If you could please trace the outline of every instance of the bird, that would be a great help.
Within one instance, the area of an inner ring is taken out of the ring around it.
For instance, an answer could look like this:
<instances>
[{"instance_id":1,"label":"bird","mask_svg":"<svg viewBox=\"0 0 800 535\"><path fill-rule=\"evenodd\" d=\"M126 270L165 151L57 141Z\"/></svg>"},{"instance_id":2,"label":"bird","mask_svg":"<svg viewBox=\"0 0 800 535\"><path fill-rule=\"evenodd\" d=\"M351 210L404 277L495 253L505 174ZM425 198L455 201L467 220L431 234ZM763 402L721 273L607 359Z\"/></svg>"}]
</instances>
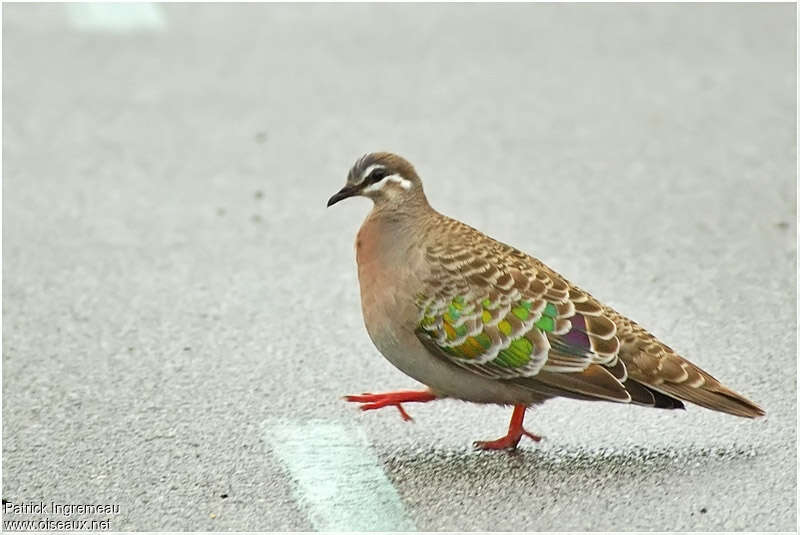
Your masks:
<instances>
[{"instance_id":1,"label":"bird","mask_svg":"<svg viewBox=\"0 0 800 535\"><path fill-rule=\"evenodd\" d=\"M368 336L381 354L400 371L426 386L422 389L344 396L365 411L394 406L404 420L412 420L402 404L447 399L514 407L506 435L494 440L475 441L474 447L484 450L515 450L523 436L538 442L541 438L523 426L526 410L556 397L590 401L604 401L666 409L685 409L684 402L748 419L766 415L763 409L681 356L641 326L593 297L538 259L435 210L428 202L421 179L409 161L390 152L373 152L360 157L349 170L345 185L326 202L329 207L347 198L362 196L374 202L356 236L355 247L362 313Z\"/></svg>"}]
</instances>

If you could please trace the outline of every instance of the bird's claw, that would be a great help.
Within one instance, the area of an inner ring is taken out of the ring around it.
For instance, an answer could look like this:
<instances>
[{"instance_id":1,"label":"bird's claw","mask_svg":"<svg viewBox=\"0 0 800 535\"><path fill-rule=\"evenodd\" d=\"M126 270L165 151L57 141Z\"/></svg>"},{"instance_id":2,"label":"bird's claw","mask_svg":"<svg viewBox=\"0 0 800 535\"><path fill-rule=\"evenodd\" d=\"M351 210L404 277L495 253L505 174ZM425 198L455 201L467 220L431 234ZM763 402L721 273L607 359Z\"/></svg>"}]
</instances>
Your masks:
<instances>
[{"instance_id":1,"label":"bird's claw","mask_svg":"<svg viewBox=\"0 0 800 535\"><path fill-rule=\"evenodd\" d=\"M412 417L407 413L402 405L403 402L426 402L435 399L434 395L428 391L400 391L380 394L364 393L360 395L350 395L343 397L347 402L353 402L362 404L359 408L363 411L378 409L389 406L396 407L404 421L413 421Z\"/></svg>"},{"instance_id":2,"label":"bird's claw","mask_svg":"<svg viewBox=\"0 0 800 535\"><path fill-rule=\"evenodd\" d=\"M401 403L391 400L387 395L383 394L362 393L361 395L349 395L344 397L345 401L352 402L361 403L359 409L363 411L378 409L389 406L395 406L399 411L401 416L404 421L413 421L413 418L406 412Z\"/></svg>"},{"instance_id":3,"label":"bird's claw","mask_svg":"<svg viewBox=\"0 0 800 535\"><path fill-rule=\"evenodd\" d=\"M498 439L490 441L476 441L472 444L476 449L485 450L515 450L522 436L526 436L537 442L541 441L542 437L531 433L526 430L521 429L519 433L508 434Z\"/></svg>"}]
</instances>

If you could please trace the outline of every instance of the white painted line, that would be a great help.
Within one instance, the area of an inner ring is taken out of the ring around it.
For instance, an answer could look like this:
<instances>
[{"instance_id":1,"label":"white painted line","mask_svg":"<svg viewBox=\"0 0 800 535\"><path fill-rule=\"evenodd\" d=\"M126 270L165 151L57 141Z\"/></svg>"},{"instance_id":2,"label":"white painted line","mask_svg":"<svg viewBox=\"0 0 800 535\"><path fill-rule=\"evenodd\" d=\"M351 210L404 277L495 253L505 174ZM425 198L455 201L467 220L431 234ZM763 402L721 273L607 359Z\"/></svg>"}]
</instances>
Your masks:
<instances>
[{"instance_id":1,"label":"white painted line","mask_svg":"<svg viewBox=\"0 0 800 535\"><path fill-rule=\"evenodd\" d=\"M90 31L106 31L117 32L143 29L148 30L163 30L166 26L166 21L160 6L150 3L99 3L74 3L66 4L68 18L71 25L79 30Z\"/></svg>"},{"instance_id":2,"label":"white painted line","mask_svg":"<svg viewBox=\"0 0 800 535\"><path fill-rule=\"evenodd\" d=\"M297 500L308 510L310 520L317 531L416 531L414 524L408 517L398 494L380 467L380 461L371 449L366 435L360 427L333 423L322 420L296 422L279 420L267 422L263 429L266 440L292 477Z\"/></svg>"}]
</instances>

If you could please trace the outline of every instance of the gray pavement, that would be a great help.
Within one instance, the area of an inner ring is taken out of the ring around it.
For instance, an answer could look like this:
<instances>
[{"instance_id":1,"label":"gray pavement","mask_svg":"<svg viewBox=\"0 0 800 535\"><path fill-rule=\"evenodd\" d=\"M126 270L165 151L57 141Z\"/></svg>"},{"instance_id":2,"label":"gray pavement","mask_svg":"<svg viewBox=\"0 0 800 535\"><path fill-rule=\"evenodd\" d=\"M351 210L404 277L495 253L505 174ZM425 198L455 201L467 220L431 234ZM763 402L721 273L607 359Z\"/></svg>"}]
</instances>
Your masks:
<instances>
[{"instance_id":1,"label":"gray pavement","mask_svg":"<svg viewBox=\"0 0 800 535\"><path fill-rule=\"evenodd\" d=\"M156 8L160 23L134 28L80 24L82 14L62 5L5 5L3 9L3 497L4 501L120 504L110 523L114 530L313 530L320 506L303 496L306 466L271 435L273 421L336 424L361 436L412 526L422 530L796 530L796 385L795 18L793 5L166 5ZM473 452L470 442L501 435L511 410L446 401L408 407L416 422L406 425L393 410L362 414L339 399L342 394L416 387L378 355L362 327L352 242L369 201L355 200L324 209L355 158L374 149L398 152L416 163L434 207L533 254L658 335L669 345L767 409L767 418L750 422L691 406L683 413L555 399L527 416L529 427L547 438L538 445L525 441L516 455ZM3 520L48 516L5 514Z\"/></svg>"}]
</instances>

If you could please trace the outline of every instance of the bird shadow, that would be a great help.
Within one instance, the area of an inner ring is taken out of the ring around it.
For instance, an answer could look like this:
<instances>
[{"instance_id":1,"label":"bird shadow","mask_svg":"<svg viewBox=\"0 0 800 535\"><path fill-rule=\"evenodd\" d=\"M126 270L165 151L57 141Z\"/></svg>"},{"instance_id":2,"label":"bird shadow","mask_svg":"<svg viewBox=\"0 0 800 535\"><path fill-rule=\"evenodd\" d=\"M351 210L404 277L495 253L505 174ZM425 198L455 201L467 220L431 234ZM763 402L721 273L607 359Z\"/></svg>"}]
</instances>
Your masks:
<instances>
[{"instance_id":1,"label":"bird shadow","mask_svg":"<svg viewBox=\"0 0 800 535\"><path fill-rule=\"evenodd\" d=\"M385 473L407 503L417 511L427 512L427 504L438 504L447 495L448 510L443 516L438 512L428 515L420 513L418 525L456 531L477 528L473 523L487 520L473 515L474 507L484 507L493 512L487 518L492 520L481 528L503 531L556 525L568 531L619 530L621 517L639 514L645 501L665 499L668 509L681 517L659 528L654 518L631 524L640 527L649 525L651 529L663 529L680 525L699 527L699 518L711 508L720 515L740 502L747 503L752 497L748 485L730 488L729 484L742 474L763 474L773 454L765 447L748 445L712 446L623 446L615 448L573 445L545 446L541 445L512 452L490 452L442 449L435 447L398 447L378 452L384 463ZM565 510L573 511L577 506L583 513L565 515ZM684 496L691 496L701 502L686 502ZM713 528L721 520L708 517ZM728 497L721 499L723 491Z\"/></svg>"},{"instance_id":2,"label":"bird shadow","mask_svg":"<svg viewBox=\"0 0 800 535\"><path fill-rule=\"evenodd\" d=\"M666 478L671 472L680 473L692 470L710 470L715 464L726 471L736 465L754 462L767 453L751 445L733 445L723 447L691 445L675 447L663 446L646 447L632 446L613 448L597 448L578 446L539 446L535 449L521 448L514 451L489 452L472 450L458 450L433 447L401 447L378 452L389 475L396 474L403 479L408 479L409 474L424 474L428 481L438 473L445 477L484 482L494 476L506 478L510 475L525 477L543 476L553 481L565 481L568 477L583 476L589 479L626 478L630 480L642 479L656 473Z\"/></svg>"}]
</instances>

